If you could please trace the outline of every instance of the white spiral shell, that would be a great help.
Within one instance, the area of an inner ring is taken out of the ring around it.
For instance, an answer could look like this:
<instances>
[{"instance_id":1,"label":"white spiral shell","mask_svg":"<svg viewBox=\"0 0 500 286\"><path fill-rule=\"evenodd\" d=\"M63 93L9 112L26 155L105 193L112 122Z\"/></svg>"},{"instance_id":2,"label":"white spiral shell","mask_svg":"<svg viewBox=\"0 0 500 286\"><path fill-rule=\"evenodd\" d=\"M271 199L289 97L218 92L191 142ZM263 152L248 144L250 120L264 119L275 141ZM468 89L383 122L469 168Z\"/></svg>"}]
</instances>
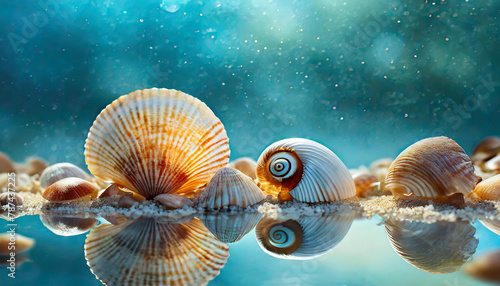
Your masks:
<instances>
[{"instance_id":1,"label":"white spiral shell","mask_svg":"<svg viewBox=\"0 0 500 286\"><path fill-rule=\"evenodd\" d=\"M347 168L337 156L330 150L326 147L314 141L299 138L283 139L275 143L266 148L259 158L256 171L258 181L262 190L267 193L277 197L282 201L286 201L294 199L303 202L321 202L336 201L351 197L356 194L356 189L352 177Z\"/></svg>"},{"instance_id":2,"label":"white spiral shell","mask_svg":"<svg viewBox=\"0 0 500 286\"><path fill-rule=\"evenodd\" d=\"M99 179L111 182L140 194L150 200L161 193L174 193L192 197L197 189L207 183L217 170L227 165L229 158L228 138L221 122L203 102L180 91L152 88L154 89L139 90L120 97L105 108L97 118L89 132L85 147L85 159L91 173Z\"/></svg>"},{"instance_id":3,"label":"white spiral shell","mask_svg":"<svg viewBox=\"0 0 500 286\"><path fill-rule=\"evenodd\" d=\"M262 249L270 255L278 258L285 259L305 260L315 258L325 254L334 249L342 240L349 230L354 219L354 212L346 212L336 213L320 217L313 217L303 216L296 219L288 219L284 218L276 219L265 217L258 223L255 230L257 241Z\"/></svg>"}]
</instances>

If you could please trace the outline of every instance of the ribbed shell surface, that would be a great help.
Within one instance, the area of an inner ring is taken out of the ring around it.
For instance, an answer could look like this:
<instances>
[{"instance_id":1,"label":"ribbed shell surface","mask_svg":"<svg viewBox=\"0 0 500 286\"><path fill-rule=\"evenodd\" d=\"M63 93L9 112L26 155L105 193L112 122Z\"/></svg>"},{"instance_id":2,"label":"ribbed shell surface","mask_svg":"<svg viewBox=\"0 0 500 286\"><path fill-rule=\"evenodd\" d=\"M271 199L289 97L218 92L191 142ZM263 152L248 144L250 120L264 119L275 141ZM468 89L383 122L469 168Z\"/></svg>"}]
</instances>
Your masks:
<instances>
[{"instance_id":1,"label":"ribbed shell surface","mask_svg":"<svg viewBox=\"0 0 500 286\"><path fill-rule=\"evenodd\" d=\"M244 208L262 201L265 197L264 194L251 178L247 176L238 170L228 167L224 167L216 173L202 193L201 198L200 206L207 208L216 209L228 206L236 206Z\"/></svg>"},{"instance_id":2,"label":"ribbed shell surface","mask_svg":"<svg viewBox=\"0 0 500 286\"><path fill-rule=\"evenodd\" d=\"M70 163L57 163L46 168L42 173L40 179L40 183L41 187L45 189L52 184L62 179L70 177L75 177L87 180L91 177L86 172L78 167Z\"/></svg>"},{"instance_id":3,"label":"ribbed shell surface","mask_svg":"<svg viewBox=\"0 0 500 286\"><path fill-rule=\"evenodd\" d=\"M390 219L385 222L386 233L391 244L396 253L413 266L421 270L432 273L450 273L458 271L469 259L475 252L478 244L478 240L474 236L476 229L467 222L447 222L441 221L436 223L430 224L418 222L402 221Z\"/></svg>"},{"instance_id":4,"label":"ribbed shell surface","mask_svg":"<svg viewBox=\"0 0 500 286\"><path fill-rule=\"evenodd\" d=\"M332 250L344 239L350 228L354 219L354 212L347 212L327 215L321 217L307 216L301 217L296 220L302 228L303 232L302 242L298 248L290 255L276 254L266 249L261 240L266 238L268 234L262 233L261 224L268 224L274 219L268 218L263 218L257 226L255 231L258 243L263 250L270 255L281 259L304 260L313 259L325 254Z\"/></svg>"},{"instance_id":5,"label":"ribbed shell surface","mask_svg":"<svg viewBox=\"0 0 500 286\"><path fill-rule=\"evenodd\" d=\"M464 151L456 142L449 138L445 137L435 137L422 140L412 145L402 152L394 161L389 169L385 182L385 188L389 190L394 194L401 193L412 193L418 196L430 198L440 196L449 195L455 193L461 193L465 194L473 190L476 185L481 179L474 174L474 167L470 159Z\"/></svg>"},{"instance_id":6,"label":"ribbed shell surface","mask_svg":"<svg viewBox=\"0 0 500 286\"><path fill-rule=\"evenodd\" d=\"M103 224L96 227L88 234L85 244L85 256L92 271L100 281L106 285L205 285L219 274L221 268L225 265L229 254L227 245L217 240L204 226L200 219L194 218L191 222L180 224L160 223L152 219L129 220L118 225Z\"/></svg>"},{"instance_id":7,"label":"ribbed shell surface","mask_svg":"<svg viewBox=\"0 0 500 286\"><path fill-rule=\"evenodd\" d=\"M242 212L244 213L230 214L221 213L213 214L206 214L201 218L204 224L219 241L226 243L234 243L240 240L256 226L263 215L259 212Z\"/></svg>"},{"instance_id":8,"label":"ribbed shell surface","mask_svg":"<svg viewBox=\"0 0 500 286\"><path fill-rule=\"evenodd\" d=\"M75 178L71 177L60 180L52 184L43 192L42 196L49 201L54 202L58 202L69 201L81 198L99 191L100 188L96 185L85 180L79 178Z\"/></svg>"},{"instance_id":9,"label":"ribbed shell surface","mask_svg":"<svg viewBox=\"0 0 500 286\"><path fill-rule=\"evenodd\" d=\"M188 193L207 183L217 170L227 165L229 158L228 136L221 122L203 102L180 91L152 88L154 89L139 90L120 97L105 108L97 118L89 132L85 147L86 162L91 173L102 180L109 181L136 192L149 199L163 193L172 193L183 194Z\"/></svg>"},{"instance_id":10,"label":"ribbed shell surface","mask_svg":"<svg viewBox=\"0 0 500 286\"><path fill-rule=\"evenodd\" d=\"M299 138L291 138L282 140L274 143L267 148L259 157L257 169L257 177L264 191L271 190L279 190L270 194L277 196L280 189L280 185L267 188L266 185L271 183L258 173L269 172L267 166L267 160L276 152L282 150L293 150L302 162L303 166L303 173L299 183L289 193L295 200L303 202L321 202L336 201L352 197L356 194L356 188L352 176L342 161L330 150L321 144L311 140Z\"/></svg>"},{"instance_id":11,"label":"ribbed shell surface","mask_svg":"<svg viewBox=\"0 0 500 286\"><path fill-rule=\"evenodd\" d=\"M478 197L484 200L500 201L500 175L497 175L490 178L479 183L473 191L474 194Z\"/></svg>"}]
</instances>

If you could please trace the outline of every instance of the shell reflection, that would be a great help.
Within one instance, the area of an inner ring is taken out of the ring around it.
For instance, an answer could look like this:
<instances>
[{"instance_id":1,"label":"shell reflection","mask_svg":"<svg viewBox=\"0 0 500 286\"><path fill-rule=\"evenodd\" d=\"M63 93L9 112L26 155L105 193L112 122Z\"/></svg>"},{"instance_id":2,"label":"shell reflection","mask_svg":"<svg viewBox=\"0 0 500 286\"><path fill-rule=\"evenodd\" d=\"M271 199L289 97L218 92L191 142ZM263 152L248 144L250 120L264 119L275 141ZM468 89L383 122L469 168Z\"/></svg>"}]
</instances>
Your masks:
<instances>
[{"instance_id":1,"label":"shell reflection","mask_svg":"<svg viewBox=\"0 0 500 286\"><path fill-rule=\"evenodd\" d=\"M303 216L296 219L291 219L283 218L275 219L264 217L257 225L255 230L257 241L262 249L270 255L278 258L303 260L316 258L334 249L343 239L351 227L354 217L354 212L347 212L345 213L337 213L319 217L309 217Z\"/></svg>"},{"instance_id":2,"label":"shell reflection","mask_svg":"<svg viewBox=\"0 0 500 286\"><path fill-rule=\"evenodd\" d=\"M224 213L206 214L201 218L204 224L217 239L225 243L234 243L240 240L255 227L263 215L258 212L252 212L250 213L238 213L228 214Z\"/></svg>"},{"instance_id":3,"label":"shell reflection","mask_svg":"<svg viewBox=\"0 0 500 286\"><path fill-rule=\"evenodd\" d=\"M447 222L443 221L431 224L408 221L401 221L393 219L388 219L385 223L386 233L391 244L396 253L413 266L421 270L431 273L452 273L458 271L471 257L475 252L479 241L474 237L476 230L473 226L466 222Z\"/></svg>"},{"instance_id":4,"label":"shell reflection","mask_svg":"<svg viewBox=\"0 0 500 286\"><path fill-rule=\"evenodd\" d=\"M74 236L82 234L87 232L95 226L98 222L98 220L94 218L84 217L78 215L62 214L55 212L47 211L43 209L40 215L40 219L45 227L55 234L61 236Z\"/></svg>"},{"instance_id":5,"label":"shell reflection","mask_svg":"<svg viewBox=\"0 0 500 286\"><path fill-rule=\"evenodd\" d=\"M195 218L186 223L160 222L150 217L136 220L128 220L117 225L102 224L96 227L88 234L85 245L85 256L93 274L105 285L204 285L217 276L225 264L229 255L228 246L215 238L199 219Z\"/></svg>"}]
</instances>

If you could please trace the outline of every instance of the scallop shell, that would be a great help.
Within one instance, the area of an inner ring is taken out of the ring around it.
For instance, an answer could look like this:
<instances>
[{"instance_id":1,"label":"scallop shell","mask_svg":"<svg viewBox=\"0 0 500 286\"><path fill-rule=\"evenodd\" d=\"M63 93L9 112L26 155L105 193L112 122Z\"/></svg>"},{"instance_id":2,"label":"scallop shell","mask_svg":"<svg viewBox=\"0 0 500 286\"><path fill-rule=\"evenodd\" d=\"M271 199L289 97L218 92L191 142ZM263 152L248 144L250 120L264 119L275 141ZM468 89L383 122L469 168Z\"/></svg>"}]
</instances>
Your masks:
<instances>
[{"instance_id":1,"label":"scallop shell","mask_svg":"<svg viewBox=\"0 0 500 286\"><path fill-rule=\"evenodd\" d=\"M393 248L397 254L410 264L419 269L431 273L450 273L458 271L472 256L475 252L478 244L478 240L474 236L476 230L473 226L466 222L461 221L457 222L448 222L442 221L431 224L407 221L399 221L395 219L388 219L385 223L386 233Z\"/></svg>"},{"instance_id":2,"label":"scallop shell","mask_svg":"<svg viewBox=\"0 0 500 286\"><path fill-rule=\"evenodd\" d=\"M412 145L402 152L392 164L388 172L385 182L385 188L389 190L394 194L403 193L401 194L412 193L418 196L430 198L458 193L465 194L473 190L476 185L481 179L474 174L474 167L470 159L464 151L456 142L449 138L445 137L435 137L422 140Z\"/></svg>"},{"instance_id":3,"label":"scallop shell","mask_svg":"<svg viewBox=\"0 0 500 286\"><path fill-rule=\"evenodd\" d=\"M486 228L495 233L499 235L500 235L500 220L480 220L478 221L486 227Z\"/></svg>"},{"instance_id":4,"label":"scallop shell","mask_svg":"<svg viewBox=\"0 0 500 286\"><path fill-rule=\"evenodd\" d=\"M89 133L85 146L85 154L86 162L91 173L98 178L105 181L111 181L121 186L138 193L150 200L161 193L174 193L186 195L208 182L217 170L227 165L229 158L228 138L221 122L205 104L193 97L179 91L153 88L154 89L139 90L119 98L106 107L96 119Z\"/></svg>"},{"instance_id":5,"label":"scallop shell","mask_svg":"<svg viewBox=\"0 0 500 286\"><path fill-rule=\"evenodd\" d=\"M483 200L485 200L500 201L500 175L496 175L479 183L473 191L474 196Z\"/></svg>"},{"instance_id":6,"label":"scallop shell","mask_svg":"<svg viewBox=\"0 0 500 286\"><path fill-rule=\"evenodd\" d=\"M78 178L66 178L61 180L60 180L51 185L43 192L42 196L46 199L51 202L67 202L80 199L84 199L86 197L96 197L99 190L99 187L94 184L82 179Z\"/></svg>"},{"instance_id":7,"label":"scallop shell","mask_svg":"<svg viewBox=\"0 0 500 286\"><path fill-rule=\"evenodd\" d=\"M320 217L301 217L296 220L292 219L273 219L265 217L258 223L255 229L255 233L259 244L263 251L272 256L283 259L289 259L304 260L316 258L329 252L335 248L343 239L349 230L354 219L354 212L349 212L345 213L338 213Z\"/></svg>"},{"instance_id":8,"label":"scallop shell","mask_svg":"<svg viewBox=\"0 0 500 286\"><path fill-rule=\"evenodd\" d=\"M11 233L4 233L0 234L0 255L7 255L11 253L11 252L20 253L25 252L29 250L34 246L35 242L35 240L17 233L14 233L15 241L15 249L13 249L9 248L9 243L10 243L12 238ZM11 245L10 245L11 248L13 246Z\"/></svg>"},{"instance_id":9,"label":"scallop shell","mask_svg":"<svg viewBox=\"0 0 500 286\"><path fill-rule=\"evenodd\" d=\"M204 224L219 241L226 243L234 243L239 241L257 225L262 216L261 212L253 212L249 213L243 212L245 213L230 214L226 213L206 214L201 217Z\"/></svg>"},{"instance_id":10,"label":"scallop shell","mask_svg":"<svg viewBox=\"0 0 500 286\"><path fill-rule=\"evenodd\" d=\"M225 264L229 255L228 246L215 238L203 225L200 219L195 218L191 221L183 224L161 223L153 219L129 220L117 225L102 224L96 227L88 234L85 245L85 256L93 274L105 285L204 285L217 276Z\"/></svg>"},{"instance_id":11,"label":"scallop shell","mask_svg":"<svg viewBox=\"0 0 500 286\"><path fill-rule=\"evenodd\" d=\"M93 228L98 223L98 219L74 215L66 214L62 214L55 212L46 211L42 211L42 214L40 214L40 219L44 226L52 232L57 235L62 236L74 236L82 234L87 232Z\"/></svg>"},{"instance_id":12,"label":"scallop shell","mask_svg":"<svg viewBox=\"0 0 500 286\"><path fill-rule=\"evenodd\" d=\"M497 251L492 251L475 259L469 263L464 267L465 272L470 276L489 283L500 284L500 250L495 250Z\"/></svg>"},{"instance_id":13,"label":"scallop shell","mask_svg":"<svg viewBox=\"0 0 500 286\"><path fill-rule=\"evenodd\" d=\"M477 144L473 151L471 156L472 162L476 165L480 165L485 162L494 157L500 152L500 138L495 136L491 136L493 137L488 137L483 140Z\"/></svg>"},{"instance_id":14,"label":"scallop shell","mask_svg":"<svg viewBox=\"0 0 500 286\"><path fill-rule=\"evenodd\" d=\"M330 150L326 147L316 142L310 140L298 138L280 140L266 148L259 158L256 172L259 183L262 190L267 193L277 197L282 201L289 201L294 199L303 202L321 202L336 201L351 197L356 194L356 189L351 175L346 167L338 157Z\"/></svg>"},{"instance_id":15,"label":"scallop shell","mask_svg":"<svg viewBox=\"0 0 500 286\"><path fill-rule=\"evenodd\" d=\"M229 167L236 169L240 171L254 180L256 179L256 172L257 162L250 158L246 157L243 157L229 163Z\"/></svg>"},{"instance_id":16,"label":"scallop shell","mask_svg":"<svg viewBox=\"0 0 500 286\"><path fill-rule=\"evenodd\" d=\"M199 206L212 209L216 209L228 206L236 206L244 208L262 201L265 197L264 193L259 188L252 179L236 169L226 167L219 170L214 176L201 195Z\"/></svg>"},{"instance_id":17,"label":"scallop shell","mask_svg":"<svg viewBox=\"0 0 500 286\"><path fill-rule=\"evenodd\" d=\"M46 168L42 173L40 179L40 184L43 189L45 189L54 183L62 179L70 177L74 177L86 180L90 180L90 177L85 171L78 167L70 163L57 163Z\"/></svg>"}]
</instances>

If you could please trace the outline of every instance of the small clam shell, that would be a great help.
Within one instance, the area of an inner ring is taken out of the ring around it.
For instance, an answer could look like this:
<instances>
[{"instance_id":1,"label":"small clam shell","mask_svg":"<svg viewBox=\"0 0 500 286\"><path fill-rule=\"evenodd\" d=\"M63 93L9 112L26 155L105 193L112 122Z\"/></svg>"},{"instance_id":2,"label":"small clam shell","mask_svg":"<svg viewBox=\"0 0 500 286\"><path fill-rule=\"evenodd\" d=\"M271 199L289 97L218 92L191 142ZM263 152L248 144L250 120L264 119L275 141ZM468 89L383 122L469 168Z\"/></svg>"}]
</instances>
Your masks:
<instances>
[{"instance_id":1,"label":"small clam shell","mask_svg":"<svg viewBox=\"0 0 500 286\"><path fill-rule=\"evenodd\" d=\"M399 221L395 219L388 219L385 223L386 233L391 244L396 253L413 266L421 270L432 273L450 273L458 271L472 256L475 252L478 244L478 240L474 236L476 229L468 223L460 221L456 222L446 222L442 221L431 224L407 221Z\"/></svg>"},{"instance_id":2,"label":"small clam shell","mask_svg":"<svg viewBox=\"0 0 500 286\"><path fill-rule=\"evenodd\" d=\"M88 234L85 244L85 256L92 272L104 285L204 285L217 276L226 263L229 253L227 245L217 240L203 225L200 219L194 218L191 222L180 224L160 223L152 219L129 220L117 225L102 224L96 227Z\"/></svg>"},{"instance_id":3,"label":"small clam shell","mask_svg":"<svg viewBox=\"0 0 500 286\"><path fill-rule=\"evenodd\" d=\"M207 106L199 100L180 91L152 88L154 89L139 90L119 98L106 107L96 119L88 135L85 146L85 159L91 173L102 180L111 181L132 191L137 192L149 200L162 193L188 194L199 187L206 184L218 169L227 165L229 158L229 147L226 132L221 122Z\"/></svg>"},{"instance_id":4,"label":"small clam shell","mask_svg":"<svg viewBox=\"0 0 500 286\"><path fill-rule=\"evenodd\" d=\"M15 166L13 162L8 155L2 152L0 152L0 173L10 173L15 172Z\"/></svg>"},{"instance_id":5,"label":"small clam shell","mask_svg":"<svg viewBox=\"0 0 500 286\"><path fill-rule=\"evenodd\" d=\"M265 193L278 197L282 201L289 201L294 199L301 202L321 202L336 201L351 197L356 194L356 189L352 177L347 168L337 156L330 150L326 147L316 142L310 140L298 138L291 138L282 140L274 143L265 149L258 159L256 173L259 185Z\"/></svg>"},{"instance_id":6,"label":"small clam shell","mask_svg":"<svg viewBox=\"0 0 500 286\"><path fill-rule=\"evenodd\" d=\"M370 191L374 188L374 184L378 182L378 181L377 177L369 173L363 172L358 172L353 175L353 179L356 187L356 196L363 198L367 197L368 196L375 195L373 194L375 193Z\"/></svg>"},{"instance_id":7,"label":"small clam shell","mask_svg":"<svg viewBox=\"0 0 500 286\"><path fill-rule=\"evenodd\" d=\"M474 168L469 158L462 148L452 139L445 137L435 137L422 140L410 146L399 155L392 164L388 172L385 182L385 188L389 190L394 194L401 194L412 193L418 196L429 198L448 195L455 193L460 193L465 194L473 190L476 185L481 179L474 174Z\"/></svg>"},{"instance_id":8,"label":"small clam shell","mask_svg":"<svg viewBox=\"0 0 500 286\"><path fill-rule=\"evenodd\" d=\"M121 208L130 208L136 204L138 203L130 197L128 196L121 196L118 200L118 207Z\"/></svg>"},{"instance_id":9,"label":"small clam shell","mask_svg":"<svg viewBox=\"0 0 500 286\"><path fill-rule=\"evenodd\" d=\"M204 214L201 218L204 224L219 241L226 243L234 243L239 241L257 225L262 216L261 212L243 212L245 213L230 214L226 213Z\"/></svg>"},{"instance_id":10,"label":"small clam shell","mask_svg":"<svg viewBox=\"0 0 500 286\"><path fill-rule=\"evenodd\" d=\"M283 259L292 259L303 260L316 258L329 252L335 248L343 239L349 230L354 219L354 212L349 212L345 213L338 213L320 217L301 217L297 220L289 219L278 219L264 218L256 225L255 232L257 241L262 249L267 253L272 256Z\"/></svg>"},{"instance_id":11,"label":"small clam shell","mask_svg":"<svg viewBox=\"0 0 500 286\"><path fill-rule=\"evenodd\" d=\"M86 180L90 180L90 177L85 171L78 167L70 163L57 163L46 168L42 173L40 179L40 184L43 189L45 189L54 183L60 180L65 178L74 177Z\"/></svg>"},{"instance_id":12,"label":"small clam shell","mask_svg":"<svg viewBox=\"0 0 500 286\"><path fill-rule=\"evenodd\" d=\"M199 206L212 209L216 209L228 206L236 206L244 208L262 201L265 197L264 193L259 188L252 179L236 169L226 167L219 170L214 176L201 195Z\"/></svg>"},{"instance_id":13,"label":"small clam shell","mask_svg":"<svg viewBox=\"0 0 500 286\"><path fill-rule=\"evenodd\" d=\"M493 137L488 137L483 140L477 144L472 153L471 159L474 165L480 165L485 162L494 157L500 152L500 138L495 136L491 136Z\"/></svg>"},{"instance_id":14,"label":"small clam shell","mask_svg":"<svg viewBox=\"0 0 500 286\"><path fill-rule=\"evenodd\" d=\"M97 196L97 192L99 191L99 187L85 180L78 178L67 178L60 180L51 185L43 192L42 196L49 201L54 202L66 202L88 198L92 198Z\"/></svg>"},{"instance_id":15,"label":"small clam shell","mask_svg":"<svg viewBox=\"0 0 500 286\"><path fill-rule=\"evenodd\" d=\"M22 196L17 193L13 192L9 192L5 193L1 193L0 196L0 205L2 206L7 205L22 206L24 202L24 200Z\"/></svg>"},{"instance_id":16,"label":"small clam shell","mask_svg":"<svg viewBox=\"0 0 500 286\"><path fill-rule=\"evenodd\" d=\"M47 211L42 211L42 214L40 214L40 219L45 227L55 234L61 236L74 236L82 234L87 232L94 227L98 223L98 219L66 214L61 214L53 212Z\"/></svg>"},{"instance_id":17,"label":"small clam shell","mask_svg":"<svg viewBox=\"0 0 500 286\"><path fill-rule=\"evenodd\" d=\"M473 191L473 194L478 198L482 200L485 200L500 201L500 175L496 175L479 183Z\"/></svg>"},{"instance_id":18,"label":"small clam shell","mask_svg":"<svg viewBox=\"0 0 500 286\"><path fill-rule=\"evenodd\" d=\"M0 236L0 255L7 255L12 252L19 253L27 251L33 247L35 243L35 240L17 233L2 233ZM10 244L10 249L8 244L15 241L15 244ZM12 245L14 245L15 249L12 249Z\"/></svg>"},{"instance_id":19,"label":"small clam shell","mask_svg":"<svg viewBox=\"0 0 500 286\"><path fill-rule=\"evenodd\" d=\"M24 167L23 173L24 172L31 176L37 175L41 175L43 171L47 168L47 162L41 158L35 157L31 157L26 160L26 164L22 167ZM18 169L18 173L20 171L18 167L15 168Z\"/></svg>"},{"instance_id":20,"label":"small clam shell","mask_svg":"<svg viewBox=\"0 0 500 286\"><path fill-rule=\"evenodd\" d=\"M500 284L500 250L495 250L497 251L492 251L475 259L469 263L464 267L465 272L472 277L476 278L483 281L496 284Z\"/></svg>"},{"instance_id":21,"label":"small clam shell","mask_svg":"<svg viewBox=\"0 0 500 286\"><path fill-rule=\"evenodd\" d=\"M257 162L252 159L247 157L243 157L229 163L229 167L236 169L240 171L254 180L256 179L256 172Z\"/></svg>"},{"instance_id":22,"label":"small clam shell","mask_svg":"<svg viewBox=\"0 0 500 286\"><path fill-rule=\"evenodd\" d=\"M178 209L183 207L186 206L190 207L193 206L193 202L188 198L184 196L175 194L160 194L153 199L157 201L169 209Z\"/></svg>"}]
</instances>

